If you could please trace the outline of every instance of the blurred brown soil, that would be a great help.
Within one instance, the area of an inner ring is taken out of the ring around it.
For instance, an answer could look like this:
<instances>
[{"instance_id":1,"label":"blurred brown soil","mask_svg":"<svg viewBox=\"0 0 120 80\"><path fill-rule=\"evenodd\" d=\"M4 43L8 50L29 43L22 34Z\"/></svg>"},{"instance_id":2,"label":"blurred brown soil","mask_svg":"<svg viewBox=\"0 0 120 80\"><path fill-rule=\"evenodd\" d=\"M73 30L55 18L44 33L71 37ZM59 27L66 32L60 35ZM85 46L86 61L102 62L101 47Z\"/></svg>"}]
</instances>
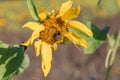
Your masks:
<instances>
[{"instance_id":1,"label":"blurred brown soil","mask_svg":"<svg viewBox=\"0 0 120 80\"><path fill-rule=\"evenodd\" d=\"M105 70L105 60L107 49L107 44L106 42L103 44L92 54L87 55L83 54L82 49L80 50L75 47L72 43L67 43L67 45L61 45L59 46L57 51L53 51L53 57L52 68L50 73L46 79L43 78L43 74L41 68L41 64L40 57L36 57L35 54L33 47L34 46L30 46L27 50L26 53L29 55L30 59L30 63L29 67L25 70L23 74L16 76L15 76L14 80L104 80ZM25 30L21 30L20 32L9 31L5 29L7 28L4 28L0 30L0 40L7 43L11 45L18 44L20 44L23 40L27 40L28 37L30 37L25 33L30 34L30 32L26 32ZM92 22L101 28L102 28L107 25L111 26L110 27L110 33L113 33L117 31L118 26L120 26L120 15L116 16L108 18L98 18L94 20L92 20ZM116 57L115 62L110 75L110 79L108 80L119 80L120 78L120 55L119 53L120 49L119 49Z\"/></svg>"}]
</instances>

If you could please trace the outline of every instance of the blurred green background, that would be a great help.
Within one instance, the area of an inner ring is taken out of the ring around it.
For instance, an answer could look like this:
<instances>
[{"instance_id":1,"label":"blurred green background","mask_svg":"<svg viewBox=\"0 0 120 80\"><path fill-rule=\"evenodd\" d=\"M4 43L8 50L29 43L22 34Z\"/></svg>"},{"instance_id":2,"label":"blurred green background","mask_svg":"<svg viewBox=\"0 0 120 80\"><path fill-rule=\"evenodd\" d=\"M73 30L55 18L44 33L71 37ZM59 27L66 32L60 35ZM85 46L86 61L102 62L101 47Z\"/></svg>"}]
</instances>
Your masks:
<instances>
[{"instance_id":1,"label":"blurred green background","mask_svg":"<svg viewBox=\"0 0 120 80\"><path fill-rule=\"evenodd\" d=\"M82 50L79 51L73 44L69 43L65 46L60 45L58 51L54 52L53 50L53 58L52 69L50 73L47 78L47 80L103 80L105 71L104 64L106 53L107 46L104 43L94 54L88 55L84 55ZM9 44L9 45L20 44L24 41L28 39L31 33L31 31L27 29L22 29L22 25L26 23L26 22L33 21L33 20L29 12L27 5L26 0L0 0L0 40ZM92 22L101 28L102 28L107 25L109 25L111 29L110 30L111 34L117 31L119 25L120 27L120 0L73 0L73 7L75 7L78 5L82 6L81 7L81 11L80 15L75 19L85 23L90 20ZM31 61L30 66L26 69L24 73L15 77L14 79L17 80L44 80L43 75L41 68L40 57L36 57L34 51L33 46L30 46L26 52L29 56ZM50 11L53 9L58 9L61 5L64 2L68 0L33 0L35 3L38 11L42 8L40 7L44 7L48 10L46 11ZM119 56L116 57L116 66L114 66L110 77L110 80L118 80L120 77L120 58L118 53ZM100 3L98 2L101 1Z\"/></svg>"},{"instance_id":2,"label":"blurred green background","mask_svg":"<svg viewBox=\"0 0 120 80\"><path fill-rule=\"evenodd\" d=\"M101 18L105 18L107 17L109 18L119 14L120 8L120 0L110 0L112 1L106 0L90 0L92 1L86 0L72 0L74 1L73 6L73 7L77 7L75 6L80 5L81 7L81 12L78 18L79 20L83 21L87 21L93 19ZM0 26L4 26L9 25L8 29L10 26L11 28L9 29L20 29L21 26L26 22L33 19L31 17L29 11L27 7L26 0L0 0ZM42 8L40 7L44 7L49 11L50 11L54 9L56 10L60 7L63 2L68 1L66 0L34 0L35 4L36 2L36 6L38 10L38 11ZM100 3L98 2L101 1Z\"/></svg>"}]
</instances>

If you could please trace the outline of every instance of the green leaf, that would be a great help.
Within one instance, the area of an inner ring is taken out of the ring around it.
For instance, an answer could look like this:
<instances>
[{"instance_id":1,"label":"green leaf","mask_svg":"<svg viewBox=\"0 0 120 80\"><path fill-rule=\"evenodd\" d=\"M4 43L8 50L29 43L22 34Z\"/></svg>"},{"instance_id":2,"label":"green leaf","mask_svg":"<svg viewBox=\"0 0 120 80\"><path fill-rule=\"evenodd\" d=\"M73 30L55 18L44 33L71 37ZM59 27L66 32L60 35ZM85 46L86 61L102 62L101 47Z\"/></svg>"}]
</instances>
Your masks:
<instances>
[{"instance_id":1,"label":"green leaf","mask_svg":"<svg viewBox=\"0 0 120 80\"><path fill-rule=\"evenodd\" d=\"M97 40L102 40L102 41L106 39L108 31L109 31L109 26L105 26L103 29L99 29L98 27L93 24L89 22L88 21L87 25L91 30L93 33L93 37Z\"/></svg>"},{"instance_id":2,"label":"green leaf","mask_svg":"<svg viewBox=\"0 0 120 80\"><path fill-rule=\"evenodd\" d=\"M13 76L21 73L26 69L29 64L29 59L27 55L25 54L24 53L24 47L22 46L10 46L4 43L0 42L0 80L10 80Z\"/></svg>"},{"instance_id":3,"label":"green leaf","mask_svg":"<svg viewBox=\"0 0 120 80\"><path fill-rule=\"evenodd\" d=\"M108 31L109 31L109 27L107 26L106 26L102 29L100 29L96 26L90 22L88 22L87 25L89 27L93 33L93 37L89 39L88 37L87 39L89 46L89 47L84 49L84 52L89 54L90 53L96 52L94 51L106 40Z\"/></svg>"},{"instance_id":4,"label":"green leaf","mask_svg":"<svg viewBox=\"0 0 120 80\"><path fill-rule=\"evenodd\" d=\"M7 45L1 41L0 42L0 47L7 48L9 46Z\"/></svg>"},{"instance_id":5,"label":"green leaf","mask_svg":"<svg viewBox=\"0 0 120 80\"><path fill-rule=\"evenodd\" d=\"M34 3L33 0L27 0L27 4L30 12L34 20L39 21L40 21L40 18L38 17L38 13Z\"/></svg>"},{"instance_id":6,"label":"green leaf","mask_svg":"<svg viewBox=\"0 0 120 80\"><path fill-rule=\"evenodd\" d=\"M107 36L108 30L109 32L109 27L107 26L102 29L102 30L98 28L98 27L93 24L89 22L88 21L87 25L89 29L93 32L93 37L90 37L82 33L77 30L70 28L69 27L69 31L74 32L78 34L84 38L87 42L89 46L88 48L84 48L84 53L86 54L90 54L94 52L95 52L95 51L105 40Z\"/></svg>"}]
</instances>

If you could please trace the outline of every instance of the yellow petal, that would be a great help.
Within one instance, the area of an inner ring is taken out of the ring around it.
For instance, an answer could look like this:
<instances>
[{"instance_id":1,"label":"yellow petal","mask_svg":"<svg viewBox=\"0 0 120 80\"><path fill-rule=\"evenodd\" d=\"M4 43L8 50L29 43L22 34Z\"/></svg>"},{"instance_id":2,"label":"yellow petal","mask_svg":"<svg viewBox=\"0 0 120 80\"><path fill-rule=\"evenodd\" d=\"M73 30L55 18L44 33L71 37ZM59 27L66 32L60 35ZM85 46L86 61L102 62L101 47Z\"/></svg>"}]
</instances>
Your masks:
<instances>
[{"instance_id":1,"label":"yellow petal","mask_svg":"<svg viewBox=\"0 0 120 80\"><path fill-rule=\"evenodd\" d=\"M53 46L54 50L57 50L57 45L56 42Z\"/></svg>"},{"instance_id":2,"label":"yellow petal","mask_svg":"<svg viewBox=\"0 0 120 80\"><path fill-rule=\"evenodd\" d=\"M39 13L38 15L42 21L43 20L46 19L47 13L46 15L46 10L47 9L43 8L42 9Z\"/></svg>"},{"instance_id":3,"label":"yellow petal","mask_svg":"<svg viewBox=\"0 0 120 80\"><path fill-rule=\"evenodd\" d=\"M37 57L40 53L41 49L42 42L41 41L41 40L37 40L39 41L35 41L34 45L36 54Z\"/></svg>"},{"instance_id":4,"label":"yellow petal","mask_svg":"<svg viewBox=\"0 0 120 80\"><path fill-rule=\"evenodd\" d=\"M31 39L30 37L27 41L22 43L21 45L28 46L31 44Z\"/></svg>"},{"instance_id":5,"label":"yellow petal","mask_svg":"<svg viewBox=\"0 0 120 80\"><path fill-rule=\"evenodd\" d=\"M35 39L39 37L39 32L35 31L34 31L31 36L27 41L22 44L23 45L27 46L32 44Z\"/></svg>"},{"instance_id":6,"label":"yellow petal","mask_svg":"<svg viewBox=\"0 0 120 80\"><path fill-rule=\"evenodd\" d=\"M23 24L23 28L26 27L32 30L34 30L39 29L37 28L41 25L35 22L29 22L27 23L24 25Z\"/></svg>"},{"instance_id":7,"label":"yellow petal","mask_svg":"<svg viewBox=\"0 0 120 80\"><path fill-rule=\"evenodd\" d=\"M86 48L88 47L88 45L86 41L84 40L86 39L84 39L80 36L74 33L70 32L69 32L64 35L72 42L76 45L80 45Z\"/></svg>"},{"instance_id":8,"label":"yellow petal","mask_svg":"<svg viewBox=\"0 0 120 80\"><path fill-rule=\"evenodd\" d=\"M42 42L41 52L42 60L42 69L44 73L45 78L48 74L51 68L52 54L52 52L51 45L48 44L44 42Z\"/></svg>"},{"instance_id":9,"label":"yellow petal","mask_svg":"<svg viewBox=\"0 0 120 80\"><path fill-rule=\"evenodd\" d=\"M33 30L34 29L34 31L31 36L26 42L22 43L22 45L25 45L25 46L31 45L35 39L38 38L40 36L40 32L43 31L45 29L43 25L39 25L37 27L35 25L34 26L29 24L31 24L31 22L24 25L30 27L30 29L32 29ZM36 28L35 30L34 28ZM24 26L23 26L24 27ZM34 27L35 26L35 27Z\"/></svg>"},{"instance_id":10,"label":"yellow petal","mask_svg":"<svg viewBox=\"0 0 120 80\"><path fill-rule=\"evenodd\" d=\"M73 2L70 0L62 4L62 6L61 6L59 14L58 13L59 16L63 16L65 12L71 8Z\"/></svg>"},{"instance_id":11,"label":"yellow petal","mask_svg":"<svg viewBox=\"0 0 120 80\"><path fill-rule=\"evenodd\" d=\"M79 30L81 32L90 36L93 36L93 33L83 24L77 21L69 21L68 24L69 27Z\"/></svg>"},{"instance_id":12,"label":"yellow petal","mask_svg":"<svg viewBox=\"0 0 120 80\"><path fill-rule=\"evenodd\" d=\"M76 7L78 8L72 8L65 12L65 13L62 17L63 20L68 20L74 18L76 18L80 12L80 6Z\"/></svg>"}]
</instances>

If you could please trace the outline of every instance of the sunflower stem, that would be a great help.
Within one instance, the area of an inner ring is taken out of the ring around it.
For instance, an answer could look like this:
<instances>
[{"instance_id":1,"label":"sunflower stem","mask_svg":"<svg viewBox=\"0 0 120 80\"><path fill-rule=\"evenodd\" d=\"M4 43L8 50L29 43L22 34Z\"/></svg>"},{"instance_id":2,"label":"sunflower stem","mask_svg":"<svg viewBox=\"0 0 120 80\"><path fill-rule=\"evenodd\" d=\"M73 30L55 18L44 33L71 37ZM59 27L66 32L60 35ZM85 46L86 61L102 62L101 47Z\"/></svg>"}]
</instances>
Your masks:
<instances>
[{"instance_id":1,"label":"sunflower stem","mask_svg":"<svg viewBox=\"0 0 120 80\"><path fill-rule=\"evenodd\" d=\"M109 52L110 56L109 54L109 58L107 58L106 66L107 64L106 68L107 67L105 74L105 80L108 80L109 78L110 72L112 68L115 58L117 50L119 45L120 37L120 28L118 32L117 38L113 46L113 47L110 48L108 52ZM112 51L111 52L111 50L112 50Z\"/></svg>"}]
</instances>

